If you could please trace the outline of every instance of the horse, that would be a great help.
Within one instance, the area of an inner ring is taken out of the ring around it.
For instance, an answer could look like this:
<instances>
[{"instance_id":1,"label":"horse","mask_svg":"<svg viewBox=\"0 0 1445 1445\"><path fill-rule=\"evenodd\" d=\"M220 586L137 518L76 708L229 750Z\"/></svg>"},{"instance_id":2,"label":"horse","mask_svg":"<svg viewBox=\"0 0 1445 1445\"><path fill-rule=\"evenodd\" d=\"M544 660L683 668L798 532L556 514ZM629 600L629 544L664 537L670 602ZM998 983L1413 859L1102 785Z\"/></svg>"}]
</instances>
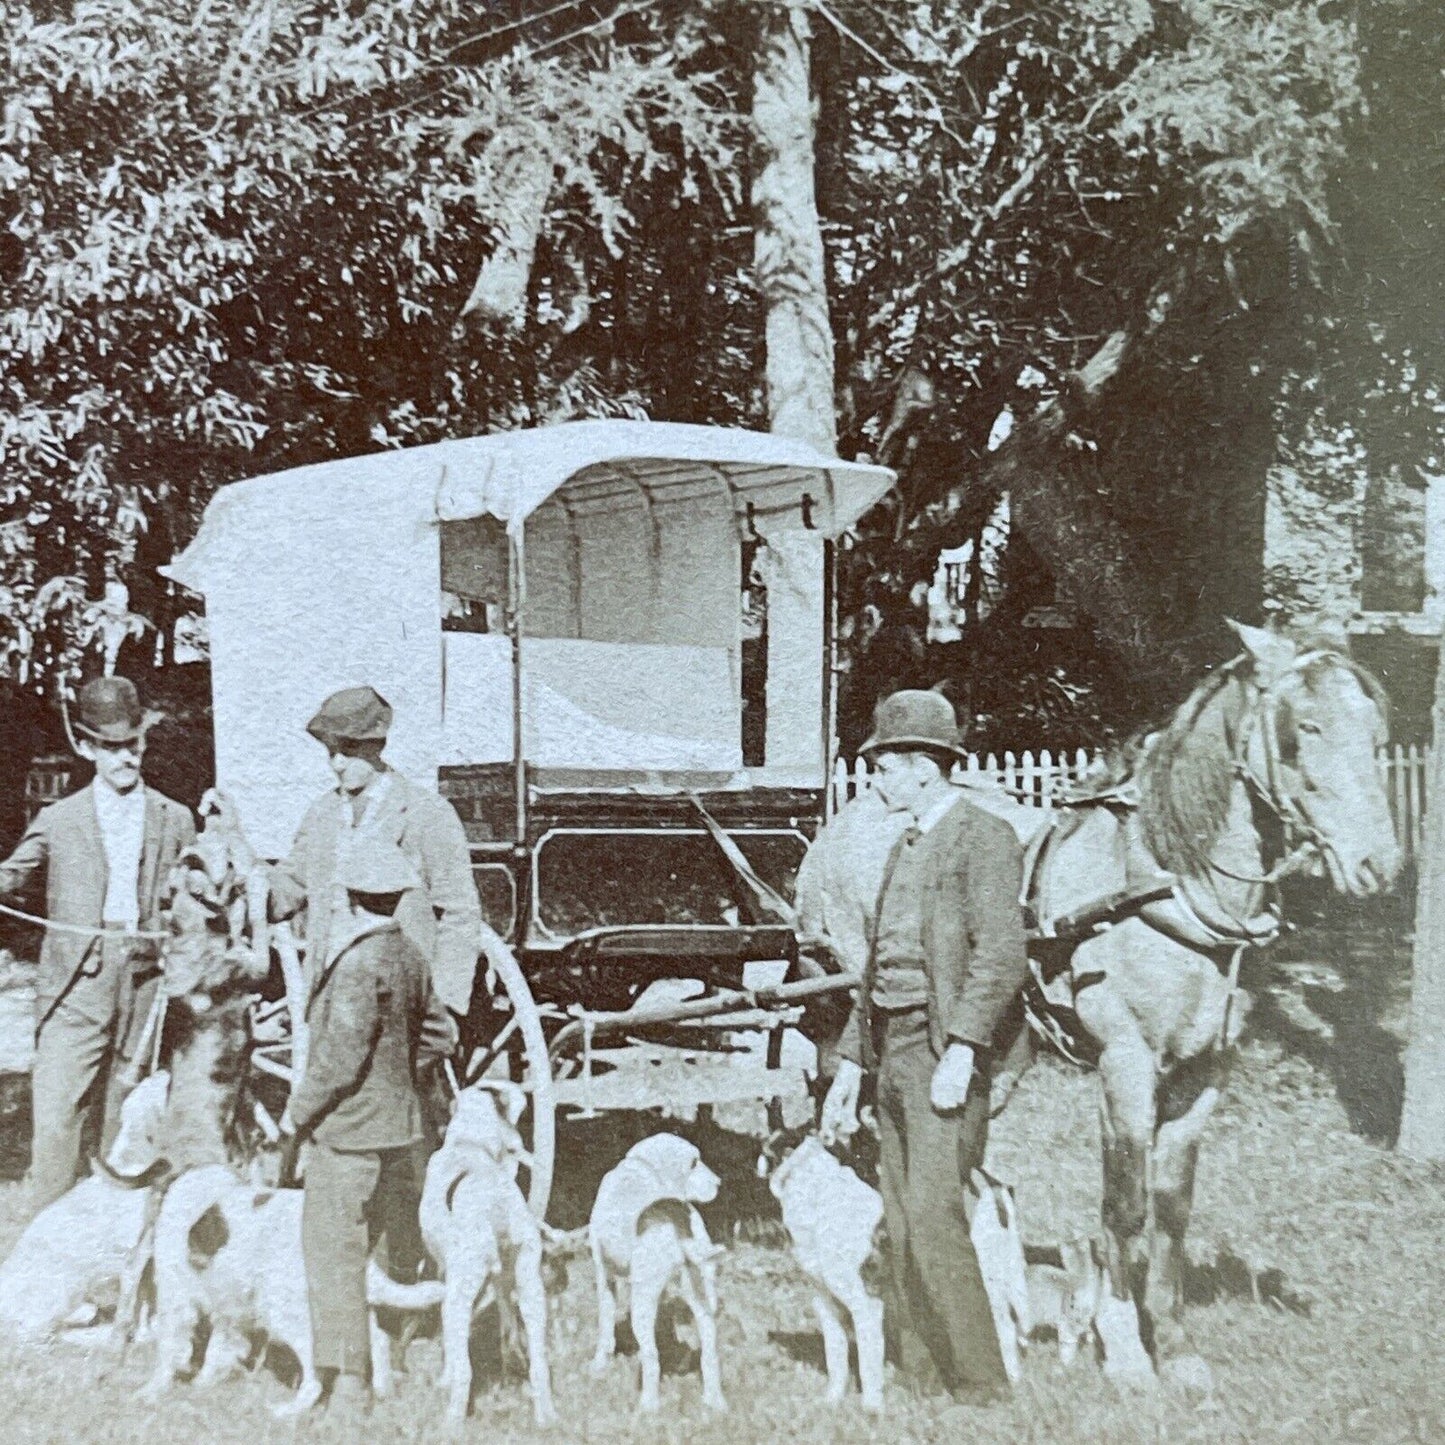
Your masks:
<instances>
[{"instance_id":1,"label":"horse","mask_svg":"<svg viewBox=\"0 0 1445 1445\"><path fill-rule=\"evenodd\" d=\"M1030 951L1036 984L1093 1046L1102 1083L1103 1202L1107 1288L1096 1321L1106 1373L1122 1384L1152 1385L1155 1360L1186 1350L1182 1326L1184 1251L1201 1133L1220 1097L1228 1063L1249 1006L1237 980L1243 950L1272 941L1280 926L1273 885L1292 872L1325 873L1339 894L1364 899L1391 886L1402 862L1376 754L1387 732L1387 703L1378 682L1337 648L1231 622L1245 650L1198 685L1162 731L1145 740L1128 774L1099 796L1065 805L1026 860L1023 896L1037 923ZM1141 1319L1154 1336L1152 1358L1141 1332Z\"/></svg>"}]
</instances>

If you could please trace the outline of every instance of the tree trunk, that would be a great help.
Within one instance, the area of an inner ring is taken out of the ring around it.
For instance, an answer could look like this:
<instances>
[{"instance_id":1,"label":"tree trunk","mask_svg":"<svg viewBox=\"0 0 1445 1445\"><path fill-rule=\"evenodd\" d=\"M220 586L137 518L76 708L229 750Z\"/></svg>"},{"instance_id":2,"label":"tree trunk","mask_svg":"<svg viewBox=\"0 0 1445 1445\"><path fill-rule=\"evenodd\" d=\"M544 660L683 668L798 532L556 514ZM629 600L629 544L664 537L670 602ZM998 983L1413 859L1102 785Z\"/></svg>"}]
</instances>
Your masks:
<instances>
[{"instance_id":1,"label":"tree trunk","mask_svg":"<svg viewBox=\"0 0 1445 1445\"><path fill-rule=\"evenodd\" d=\"M813 113L810 89L808 25L802 6L778 5L763 11L754 87L753 118L760 154L752 189L755 218L755 272L766 315L766 377L770 430L809 442L831 456L836 452L833 339L828 307L824 250L815 194Z\"/></svg>"},{"instance_id":2,"label":"tree trunk","mask_svg":"<svg viewBox=\"0 0 1445 1445\"><path fill-rule=\"evenodd\" d=\"M1420 855L1417 861L1417 900L1409 1042L1404 1059L1404 1100L1398 1147L1403 1154L1420 1159L1445 1159L1445 805L1445 711L1445 665L1437 668L1433 714L1434 747L1425 792L1427 801ZM1427 571L1430 583L1436 583L1441 571L1439 559L1445 549L1445 509L1438 504L1445 493L1445 478L1430 477L1427 498ZM1439 601L1432 585L1426 599L1426 610L1438 609Z\"/></svg>"},{"instance_id":3,"label":"tree trunk","mask_svg":"<svg viewBox=\"0 0 1445 1445\"><path fill-rule=\"evenodd\" d=\"M833 339L828 305L826 262L815 191L814 132L807 19L802 6L791 1L763 10L754 83L753 116L758 153L753 185L756 279L765 310L766 382L770 431L811 444L827 456L837 455ZM819 760L819 722L826 706L817 651L824 618L824 547L817 532L780 528L758 555L758 569L766 588L766 646L765 671L764 761L771 766L806 766ZM743 681L756 699L759 683L755 673Z\"/></svg>"}]
</instances>

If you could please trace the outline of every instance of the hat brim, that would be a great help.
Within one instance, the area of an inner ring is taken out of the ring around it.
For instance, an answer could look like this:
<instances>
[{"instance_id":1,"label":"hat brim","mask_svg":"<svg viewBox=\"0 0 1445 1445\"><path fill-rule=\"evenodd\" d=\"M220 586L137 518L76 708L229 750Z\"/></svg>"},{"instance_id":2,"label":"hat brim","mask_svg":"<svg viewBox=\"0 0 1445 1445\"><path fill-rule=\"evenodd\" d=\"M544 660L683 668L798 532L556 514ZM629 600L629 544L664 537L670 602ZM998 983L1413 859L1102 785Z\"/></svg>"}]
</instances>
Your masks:
<instances>
[{"instance_id":1,"label":"hat brim","mask_svg":"<svg viewBox=\"0 0 1445 1445\"><path fill-rule=\"evenodd\" d=\"M339 730L314 722L307 725L306 732L325 746L330 747L343 742L385 742L390 734L387 730L370 729L362 730Z\"/></svg>"},{"instance_id":2,"label":"hat brim","mask_svg":"<svg viewBox=\"0 0 1445 1445\"><path fill-rule=\"evenodd\" d=\"M141 738L165 716L161 712L146 711L136 724L125 723L105 724L96 729L78 720L72 721L72 730L78 737L95 742L126 742Z\"/></svg>"},{"instance_id":3,"label":"hat brim","mask_svg":"<svg viewBox=\"0 0 1445 1445\"><path fill-rule=\"evenodd\" d=\"M863 743L859 750L860 755L867 757L883 751L909 752L932 751L948 753L960 759L966 759L968 753L960 743L948 742L938 738L912 735L885 737L875 734Z\"/></svg>"}]
</instances>

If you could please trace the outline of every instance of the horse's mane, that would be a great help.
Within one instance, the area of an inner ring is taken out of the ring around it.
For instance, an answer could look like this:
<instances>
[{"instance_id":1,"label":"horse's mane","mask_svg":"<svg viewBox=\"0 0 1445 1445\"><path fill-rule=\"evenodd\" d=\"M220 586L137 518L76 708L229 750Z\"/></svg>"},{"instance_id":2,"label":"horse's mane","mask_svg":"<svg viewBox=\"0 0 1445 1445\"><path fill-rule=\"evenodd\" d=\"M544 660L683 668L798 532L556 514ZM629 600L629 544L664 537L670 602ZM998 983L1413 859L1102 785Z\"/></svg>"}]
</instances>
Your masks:
<instances>
[{"instance_id":1,"label":"horse's mane","mask_svg":"<svg viewBox=\"0 0 1445 1445\"><path fill-rule=\"evenodd\" d=\"M1214 672L1195 688L1167 725L1138 754L1131 770L1139 785L1141 819L1147 845L1161 866L1183 874L1203 870L1227 820L1234 782L1234 760L1231 741L1244 708L1244 699L1234 684L1252 675L1248 660L1244 656ZM1297 655L1320 654L1301 675L1312 686L1321 667L1345 666L1383 709L1388 705L1380 685L1330 639L1312 636L1295 636ZM1220 712L1220 726L1200 726L1211 712Z\"/></svg>"},{"instance_id":2,"label":"horse's mane","mask_svg":"<svg viewBox=\"0 0 1445 1445\"><path fill-rule=\"evenodd\" d=\"M1140 797L1140 816L1149 850L1164 868L1184 874L1203 871L1228 817L1234 782L1234 764L1225 726L1200 727L1207 714L1229 708L1226 724L1234 724L1243 705L1230 694L1240 674L1236 667L1221 668L1199 685L1138 758L1136 772Z\"/></svg>"}]
</instances>

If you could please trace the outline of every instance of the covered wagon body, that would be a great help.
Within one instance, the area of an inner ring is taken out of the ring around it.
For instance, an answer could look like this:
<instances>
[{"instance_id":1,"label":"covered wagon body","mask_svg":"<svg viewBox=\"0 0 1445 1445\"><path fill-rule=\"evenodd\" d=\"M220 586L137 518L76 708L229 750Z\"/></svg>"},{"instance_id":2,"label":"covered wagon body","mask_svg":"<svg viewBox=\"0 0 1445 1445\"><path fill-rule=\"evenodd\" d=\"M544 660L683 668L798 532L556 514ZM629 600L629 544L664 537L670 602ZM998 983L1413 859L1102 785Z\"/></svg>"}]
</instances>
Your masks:
<instances>
[{"instance_id":1,"label":"covered wagon body","mask_svg":"<svg viewBox=\"0 0 1445 1445\"><path fill-rule=\"evenodd\" d=\"M453 798L467 830L486 917L516 952L544 1014L646 1007L653 983L685 974L689 991L740 983L747 963L797 957L787 922L759 908L746 874L785 893L823 808L832 758L832 545L893 483L887 469L828 458L804 444L763 433L651 422L594 421L455 441L309 466L220 488L193 543L165 570L174 581L204 597L210 644L218 784L236 799L254 842L271 857L285 854L307 804L335 782L304 725L322 698L336 689L369 682L396 711L386 756L400 772ZM745 597L766 587L765 633L745 638Z\"/></svg>"}]
</instances>

